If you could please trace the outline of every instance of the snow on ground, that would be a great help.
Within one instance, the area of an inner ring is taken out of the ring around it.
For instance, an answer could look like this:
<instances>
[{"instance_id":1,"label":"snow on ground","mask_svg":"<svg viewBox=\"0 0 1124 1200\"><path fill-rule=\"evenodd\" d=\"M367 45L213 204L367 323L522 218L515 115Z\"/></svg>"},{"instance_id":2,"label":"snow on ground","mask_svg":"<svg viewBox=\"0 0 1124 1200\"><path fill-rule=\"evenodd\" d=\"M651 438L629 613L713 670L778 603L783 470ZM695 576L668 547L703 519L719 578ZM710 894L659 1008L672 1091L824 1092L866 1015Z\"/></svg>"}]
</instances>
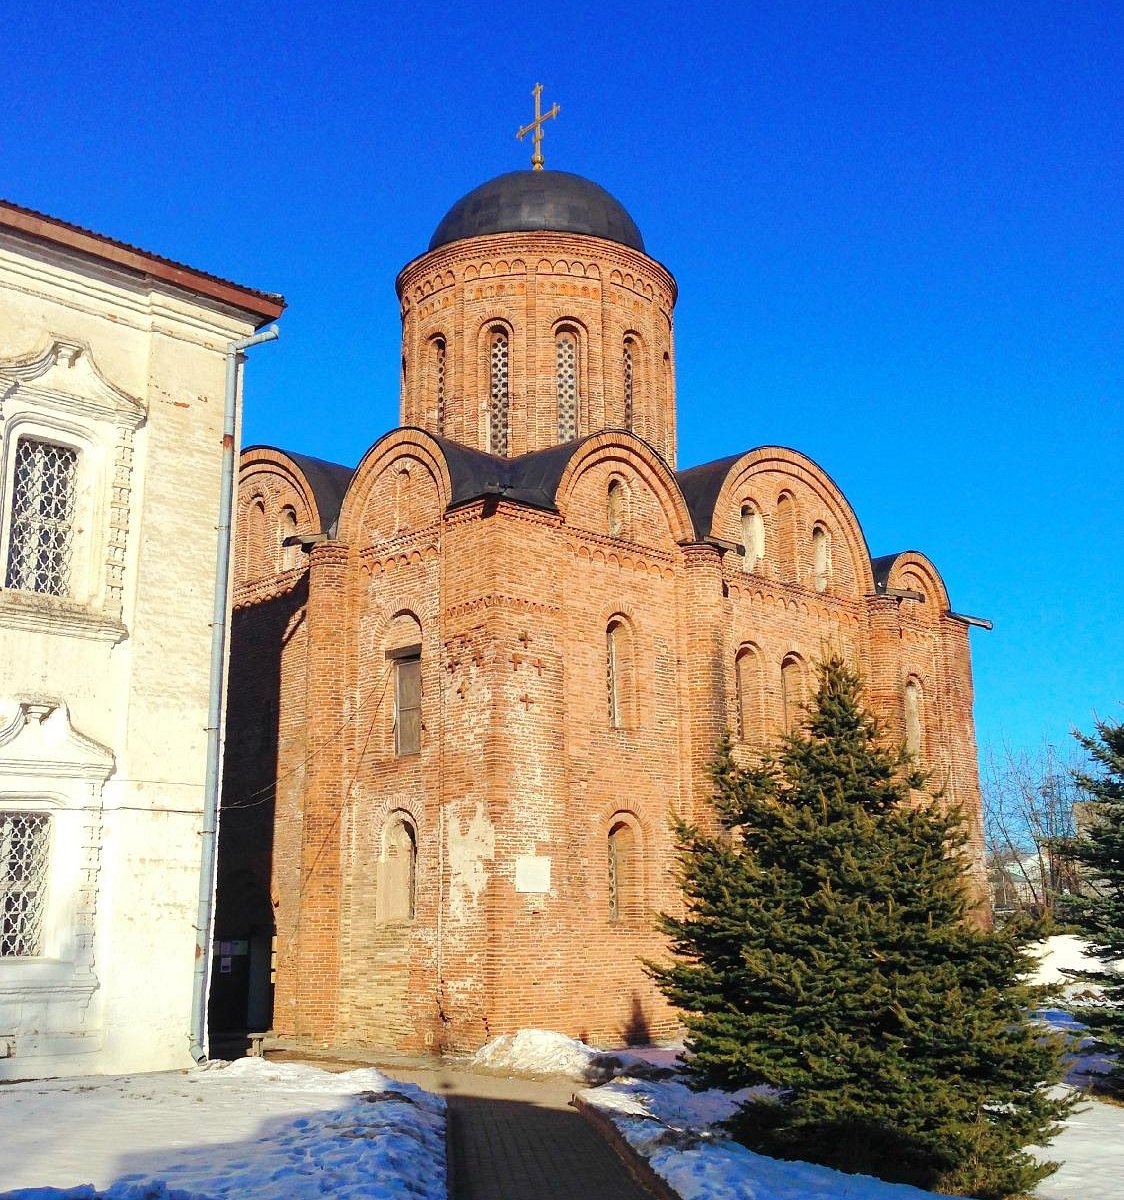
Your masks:
<instances>
[{"instance_id":1,"label":"snow on ground","mask_svg":"<svg viewBox=\"0 0 1124 1200\"><path fill-rule=\"evenodd\" d=\"M4 1152L0 1159L0 1197L129 1200L190 1200L231 1196L253 1200L321 1200L325 1193L344 1200L445 1200L444 1101L414 1086L392 1081L371 1068L334 1074L306 1065L247 1059L228 1064L217 1063L185 1072L49 1080L0 1086L0 1126L4 1131Z\"/></svg>"},{"instance_id":2,"label":"snow on ground","mask_svg":"<svg viewBox=\"0 0 1124 1200\"><path fill-rule=\"evenodd\" d=\"M714 1090L694 1093L679 1079L640 1080L622 1076L610 1084L580 1092L581 1099L597 1108L683 1200L920 1200L934 1200L934 1193L809 1164L768 1159L726 1139L718 1125L752 1092L727 1093ZM1040 1184L1036 1194L1041 1200L1117 1200L1124 1196L1124 1109L1093 1100L1073 1114L1056 1141L1040 1153L1043 1158L1063 1163L1059 1170Z\"/></svg>"},{"instance_id":3,"label":"snow on ground","mask_svg":"<svg viewBox=\"0 0 1124 1200\"><path fill-rule=\"evenodd\" d=\"M758 1155L727 1139L719 1126L751 1092L692 1091L674 1071L682 1047L602 1052L553 1031L524 1030L495 1039L475 1055L472 1066L517 1075L563 1074L586 1082L617 1076L612 1082L580 1092L581 1099L599 1110L683 1200L931 1200L936 1194L800 1162L785 1162ZM1059 1171L1040 1185L1037 1195L1043 1200L1122 1200L1124 1191L1124 1109L1092 1101L1071 1117L1058 1139L1042 1151L1042 1157L1063 1162ZM1042 1014L1051 1026L1069 1031L1080 1029L1064 1011L1050 1010ZM1070 1078L1081 1080L1089 1064L1078 1061Z\"/></svg>"},{"instance_id":4,"label":"snow on ground","mask_svg":"<svg viewBox=\"0 0 1124 1200\"><path fill-rule=\"evenodd\" d=\"M1038 959L1038 966L1031 978L1031 982L1058 988L1060 997L1067 1001L1095 1004L1103 999L1103 992L1096 984L1072 980L1065 972L1078 970L1119 972L1124 970L1124 962L1107 962L1087 953L1086 944L1082 939L1073 935L1056 935L1030 946L1030 953Z\"/></svg>"},{"instance_id":5,"label":"snow on ground","mask_svg":"<svg viewBox=\"0 0 1124 1200\"><path fill-rule=\"evenodd\" d=\"M783 1161L759 1155L726 1138L716 1124L732 1114L740 1102L752 1095L751 1089L736 1093L716 1091L693 1092L679 1079L643 1080L621 1077L610 1084L580 1092L580 1098L606 1116L635 1151L648 1160L651 1167L684 1200L935 1200L935 1194L905 1185L891 1184L866 1176L851 1175L813 1164Z\"/></svg>"},{"instance_id":6,"label":"snow on ground","mask_svg":"<svg viewBox=\"0 0 1124 1200\"><path fill-rule=\"evenodd\" d=\"M1119 1200L1124 1194L1124 1108L1091 1099L1070 1116L1061 1135L1040 1153L1042 1157L1062 1164L1057 1172L1040 1183L1034 1195L1042 1200Z\"/></svg>"},{"instance_id":7,"label":"snow on ground","mask_svg":"<svg viewBox=\"0 0 1124 1200\"><path fill-rule=\"evenodd\" d=\"M587 1082L600 1082L613 1078L626 1069L648 1074L674 1068L682 1047L645 1047L642 1054L621 1050L603 1051L556 1032L537 1029L523 1029L512 1035L499 1036L479 1050L470 1060L472 1068L530 1077L560 1075Z\"/></svg>"}]
</instances>

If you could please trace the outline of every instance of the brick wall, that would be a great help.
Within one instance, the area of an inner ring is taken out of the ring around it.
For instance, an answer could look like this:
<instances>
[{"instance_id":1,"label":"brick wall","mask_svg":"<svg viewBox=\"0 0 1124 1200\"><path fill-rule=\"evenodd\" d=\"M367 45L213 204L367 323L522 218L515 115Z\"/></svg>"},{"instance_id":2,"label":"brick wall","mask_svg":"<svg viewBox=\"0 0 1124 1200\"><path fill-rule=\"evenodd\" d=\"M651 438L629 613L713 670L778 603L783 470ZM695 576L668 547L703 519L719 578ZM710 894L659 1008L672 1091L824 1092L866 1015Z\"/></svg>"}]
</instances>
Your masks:
<instances>
[{"instance_id":1,"label":"brick wall","mask_svg":"<svg viewBox=\"0 0 1124 1200\"><path fill-rule=\"evenodd\" d=\"M671 813L707 820L708 768L723 732L736 732L736 754L747 759L776 736L814 685L813 663L827 650L841 650L860 671L891 739L905 736L905 686L912 679L922 698L923 760L969 813L978 848L978 798L967 638L931 565L920 555L901 555L890 582L925 594L925 603L877 596L864 534L845 499L821 468L795 452L764 447L729 465L701 541L669 463L674 459L670 275L645 255L596 239L556 234L504 234L447 245L407 266L398 280L404 324L403 423L368 452L346 494L335 539L313 549L300 593L274 547L280 526L240 542L242 600L234 648L254 688L278 689L277 810L271 866L278 932L277 1031L312 1042L465 1050L523 1026L546 1027L608 1043L672 1033L676 1018L645 976L640 959L664 953L652 917L681 903L672 878ZM560 320L581 328L581 432L603 431L574 445L550 512L487 496L449 509L454 486L443 451L424 429L487 449L487 330L501 322L511 335L511 454L558 443L554 337ZM301 522L314 519L308 493L288 459L254 453L241 479L241 509L261 500L274 515L287 495ZM395 661L410 647L420 647L422 737L417 754L395 752ZM637 364L635 434L623 430L620 343L629 330L645 343ZM392 870L398 886L401 827L416 841L413 918L388 900ZM428 353L435 335L445 338L444 414L439 422ZM609 833L620 825L633 849L619 862L616 912L610 899ZM760 514L761 561L744 555L745 509ZM619 625L614 700L609 699L608 628ZM291 629L277 665L264 648L279 635L282 611ZM264 698L232 708L232 723L249 722Z\"/></svg>"}]
</instances>

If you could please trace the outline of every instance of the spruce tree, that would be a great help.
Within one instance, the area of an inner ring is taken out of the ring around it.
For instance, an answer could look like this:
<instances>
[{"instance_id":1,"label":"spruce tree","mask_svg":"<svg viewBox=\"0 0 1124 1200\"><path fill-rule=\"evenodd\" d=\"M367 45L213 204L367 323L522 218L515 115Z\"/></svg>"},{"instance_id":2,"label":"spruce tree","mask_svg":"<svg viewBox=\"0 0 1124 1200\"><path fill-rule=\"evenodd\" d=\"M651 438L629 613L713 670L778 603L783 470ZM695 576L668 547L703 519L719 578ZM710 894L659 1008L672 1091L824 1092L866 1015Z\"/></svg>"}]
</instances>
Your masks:
<instances>
[{"instance_id":1,"label":"spruce tree","mask_svg":"<svg viewBox=\"0 0 1124 1200\"><path fill-rule=\"evenodd\" d=\"M1051 1139L1072 1101L1052 1097L1044 1085L1061 1080L1060 1048L1028 1015L1036 993L1020 981L1032 965L1013 935L984 931L973 924L965 883L965 836L960 814L915 791L924 783L904 749L888 749L878 723L861 707L859 678L838 657L820 665L818 691L799 730L783 740L777 753L748 768L736 765L726 742L713 768L717 832L678 822L678 867L686 915L661 917L674 958L647 968L683 1016L688 1031L686 1064L696 1086L733 1089L766 1084L765 1092L743 1104L729 1125L734 1136L754 1151L989 1199L1024 1193L1056 1166L1039 1164L1023 1147Z\"/></svg>"},{"instance_id":2,"label":"spruce tree","mask_svg":"<svg viewBox=\"0 0 1124 1200\"><path fill-rule=\"evenodd\" d=\"M1091 758L1091 771L1075 773L1075 779L1090 803L1091 820L1088 829L1063 844L1062 853L1079 865L1078 893L1065 897L1060 904L1060 916L1074 925L1088 943L1091 951L1103 961L1124 960L1124 723L1097 722L1095 735L1076 735ZM1098 1082L1101 1089L1124 1098L1124 976L1117 972L1074 972L1077 978L1096 984L1109 1004L1079 1007L1076 1014L1095 1034L1101 1050L1117 1055L1116 1065Z\"/></svg>"}]
</instances>

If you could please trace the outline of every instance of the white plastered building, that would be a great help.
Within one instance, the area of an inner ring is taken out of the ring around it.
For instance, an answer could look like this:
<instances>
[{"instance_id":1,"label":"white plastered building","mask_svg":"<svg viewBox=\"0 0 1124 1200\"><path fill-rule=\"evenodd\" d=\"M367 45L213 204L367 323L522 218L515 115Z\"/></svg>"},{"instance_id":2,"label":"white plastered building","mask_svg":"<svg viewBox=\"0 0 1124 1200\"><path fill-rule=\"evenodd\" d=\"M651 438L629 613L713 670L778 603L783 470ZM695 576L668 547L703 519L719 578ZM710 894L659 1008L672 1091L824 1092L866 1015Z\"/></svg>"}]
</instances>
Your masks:
<instances>
[{"instance_id":1,"label":"white plastered building","mask_svg":"<svg viewBox=\"0 0 1124 1200\"><path fill-rule=\"evenodd\" d=\"M280 314L284 301L0 200L0 1079L160 1069L190 1064L191 1019L204 848L205 778L228 349Z\"/></svg>"}]
</instances>

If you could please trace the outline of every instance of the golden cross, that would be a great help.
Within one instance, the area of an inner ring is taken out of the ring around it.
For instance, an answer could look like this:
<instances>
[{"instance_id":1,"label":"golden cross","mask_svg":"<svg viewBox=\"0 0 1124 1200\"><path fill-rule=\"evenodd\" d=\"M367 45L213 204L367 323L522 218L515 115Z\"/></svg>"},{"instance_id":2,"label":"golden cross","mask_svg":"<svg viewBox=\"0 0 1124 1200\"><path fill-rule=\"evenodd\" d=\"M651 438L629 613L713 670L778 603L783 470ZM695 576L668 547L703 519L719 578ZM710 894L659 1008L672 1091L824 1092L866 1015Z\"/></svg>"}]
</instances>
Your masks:
<instances>
[{"instance_id":1,"label":"golden cross","mask_svg":"<svg viewBox=\"0 0 1124 1200\"><path fill-rule=\"evenodd\" d=\"M560 111L560 107L556 102L546 114L541 112L541 94L543 90L541 83L536 83L533 92L535 104L535 119L530 123L520 128L517 133L517 139L522 141L527 133L533 132L534 153L532 157L532 165L534 170L538 171L543 170L544 160L541 150L542 135L542 127L546 120L556 117Z\"/></svg>"}]
</instances>

